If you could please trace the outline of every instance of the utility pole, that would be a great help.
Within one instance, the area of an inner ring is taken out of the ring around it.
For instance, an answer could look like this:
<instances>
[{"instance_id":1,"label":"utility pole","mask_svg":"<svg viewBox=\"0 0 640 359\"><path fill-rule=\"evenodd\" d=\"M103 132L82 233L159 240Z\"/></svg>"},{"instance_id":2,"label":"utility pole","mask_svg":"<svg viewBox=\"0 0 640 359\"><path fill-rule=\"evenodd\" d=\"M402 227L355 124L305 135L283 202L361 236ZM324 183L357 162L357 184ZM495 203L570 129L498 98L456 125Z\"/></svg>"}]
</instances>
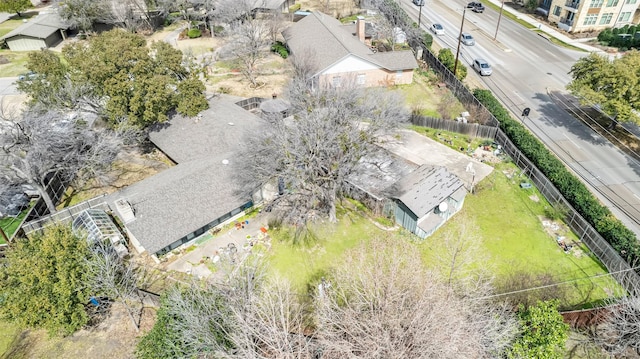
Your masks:
<instances>
[{"instance_id":1,"label":"utility pole","mask_svg":"<svg viewBox=\"0 0 640 359\"><path fill-rule=\"evenodd\" d=\"M463 11L462 21L459 34L457 48L455 60L454 65L454 72L453 70L454 77L457 77L457 71L458 61L461 43L461 37L462 35L465 18L466 12L466 8L464 8Z\"/></svg>"},{"instance_id":2,"label":"utility pole","mask_svg":"<svg viewBox=\"0 0 640 359\"><path fill-rule=\"evenodd\" d=\"M422 28L421 27L421 15L422 9L424 5L424 1L422 1L420 2L419 11L419 18L418 29Z\"/></svg>"},{"instance_id":3,"label":"utility pole","mask_svg":"<svg viewBox=\"0 0 640 359\"><path fill-rule=\"evenodd\" d=\"M498 18L496 30L493 40L496 41L501 19L503 11L505 1L503 0L502 1L502 2L499 14L499 18Z\"/></svg>"}]
</instances>

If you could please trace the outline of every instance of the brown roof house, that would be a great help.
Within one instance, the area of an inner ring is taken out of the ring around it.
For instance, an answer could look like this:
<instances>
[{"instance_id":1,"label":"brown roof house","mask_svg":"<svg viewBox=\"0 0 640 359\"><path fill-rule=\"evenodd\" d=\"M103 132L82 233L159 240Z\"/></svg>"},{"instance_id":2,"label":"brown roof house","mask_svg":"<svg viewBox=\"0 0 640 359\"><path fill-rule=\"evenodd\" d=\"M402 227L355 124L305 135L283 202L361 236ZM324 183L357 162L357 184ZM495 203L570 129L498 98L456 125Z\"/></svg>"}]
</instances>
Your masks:
<instances>
[{"instance_id":1,"label":"brown roof house","mask_svg":"<svg viewBox=\"0 0 640 359\"><path fill-rule=\"evenodd\" d=\"M353 31L353 25L344 25L334 18L320 12L313 12L284 31L283 35L289 49L293 55L309 52L315 57L317 72L313 75L314 83L320 86L340 86L348 81L354 81L357 85L367 87L412 83L414 69L419 67L412 50L383 52L374 52L365 42L365 22L364 18L358 18L354 36Z\"/></svg>"},{"instance_id":2,"label":"brown roof house","mask_svg":"<svg viewBox=\"0 0 640 359\"><path fill-rule=\"evenodd\" d=\"M61 19L57 13L41 13L7 34L1 37L0 40L5 42L11 51L34 51L55 46L65 39L65 31L69 29L70 25Z\"/></svg>"}]
</instances>

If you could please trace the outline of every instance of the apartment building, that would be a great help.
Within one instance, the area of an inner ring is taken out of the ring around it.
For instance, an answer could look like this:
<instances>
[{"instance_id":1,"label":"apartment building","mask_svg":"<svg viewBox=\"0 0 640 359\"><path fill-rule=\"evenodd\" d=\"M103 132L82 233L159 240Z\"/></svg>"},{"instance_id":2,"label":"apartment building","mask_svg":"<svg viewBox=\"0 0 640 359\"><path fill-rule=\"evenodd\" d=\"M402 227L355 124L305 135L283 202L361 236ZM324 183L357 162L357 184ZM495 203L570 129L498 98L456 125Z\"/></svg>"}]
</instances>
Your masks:
<instances>
[{"instance_id":1,"label":"apartment building","mask_svg":"<svg viewBox=\"0 0 640 359\"><path fill-rule=\"evenodd\" d=\"M558 28L570 32L580 32L598 30L614 27L620 27L626 25L631 25L638 16L638 9L640 5L640 0L544 0L540 7L548 11L548 20L553 23L557 24Z\"/></svg>"}]
</instances>

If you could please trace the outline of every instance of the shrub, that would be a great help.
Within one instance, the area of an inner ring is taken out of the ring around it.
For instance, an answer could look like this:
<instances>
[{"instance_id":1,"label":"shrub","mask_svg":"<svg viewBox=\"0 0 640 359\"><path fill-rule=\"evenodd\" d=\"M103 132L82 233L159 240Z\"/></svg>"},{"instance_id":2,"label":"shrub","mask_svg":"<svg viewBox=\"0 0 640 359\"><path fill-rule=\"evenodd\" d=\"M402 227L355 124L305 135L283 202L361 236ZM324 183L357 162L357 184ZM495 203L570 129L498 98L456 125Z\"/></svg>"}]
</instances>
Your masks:
<instances>
[{"instance_id":1,"label":"shrub","mask_svg":"<svg viewBox=\"0 0 640 359\"><path fill-rule=\"evenodd\" d=\"M422 40L427 49L431 49L432 44L433 42L433 38L431 34L425 32L423 35Z\"/></svg>"},{"instance_id":2,"label":"shrub","mask_svg":"<svg viewBox=\"0 0 640 359\"><path fill-rule=\"evenodd\" d=\"M271 51L276 53L280 55L283 59L287 58L289 53L286 47L282 42L278 41L271 46Z\"/></svg>"},{"instance_id":3,"label":"shrub","mask_svg":"<svg viewBox=\"0 0 640 359\"><path fill-rule=\"evenodd\" d=\"M199 29L195 28L193 28L187 32L187 36L192 39L201 37L202 33Z\"/></svg>"},{"instance_id":4,"label":"shrub","mask_svg":"<svg viewBox=\"0 0 640 359\"><path fill-rule=\"evenodd\" d=\"M500 127L516 146L521 150L524 155L532 161L563 195L572 206L579 213L601 234L604 239L630 263L634 263L640 255L640 245L637 241L635 234L623 225L619 220L614 217L607 207L603 206L586 187L582 182L569 172L562 162L556 157L536 138L519 123L513 119L507 111L488 90L475 89L474 95L495 117L500 122Z\"/></svg>"}]
</instances>

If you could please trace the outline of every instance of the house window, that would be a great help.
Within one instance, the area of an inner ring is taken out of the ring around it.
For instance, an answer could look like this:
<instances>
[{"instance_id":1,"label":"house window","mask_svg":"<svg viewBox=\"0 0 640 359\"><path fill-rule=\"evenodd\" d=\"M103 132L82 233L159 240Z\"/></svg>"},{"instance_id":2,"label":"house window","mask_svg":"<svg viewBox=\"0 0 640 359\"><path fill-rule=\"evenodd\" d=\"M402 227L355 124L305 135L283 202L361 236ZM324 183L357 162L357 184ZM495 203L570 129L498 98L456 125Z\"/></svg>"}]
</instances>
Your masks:
<instances>
[{"instance_id":1,"label":"house window","mask_svg":"<svg viewBox=\"0 0 640 359\"><path fill-rule=\"evenodd\" d=\"M636 4L637 0L626 0L625 4Z\"/></svg>"},{"instance_id":2,"label":"house window","mask_svg":"<svg viewBox=\"0 0 640 359\"><path fill-rule=\"evenodd\" d=\"M398 70L397 72L396 70L396 80L401 80L403 75L403 71L402 70Z\"/></svg>"},{"instance_id":3,"label":"house window","mask_svg":"<svg viewBox=\"0 0 640 359\"><path fill-rule=\"evenodd\" d=\"M357 85L362 86L364 86L366 82L366 75L364 74L358 74L357 77Z\"/></svg>"},{"instance_id":4,"label":"house window","mask_svg":"<svg viewBox=\"0 0 640 359\"><path fill-rule=\"evenodd\" d=\"M587 26L588 25L592 25L596 24L598 14L590 14L586 15L583 25Z\"/></svg>"},{"instance_id":5,"label":"house window","mask_svg":"<svg viewBox=\"0 0 640 359\"><path fill-rule=\"evenodd\" d=\"M561 7L559 6L555 6L554 8L553 15L558 16L560 16L561 12Z\"/></svg>"},{"instance_id":6,"label":"house window","mask_svg":"<svg viewBox=\"0 0 640 359\"><path fill-rule=\"evenodd\" d=\"M599 8L603 6L604 0L591 0L590 7L593 8Z\"/></svg>"},{"instance_id":7,"label":"house window","mask_svg":"<svg viewBox=\"0 0 640 359\"><path fill-rule=\"evenodd\" d=\"M620 14L620 18L619 16L618 22L628 22L630 18L631 14L631 12L623 12L621 13Z\"/></svg>"},{"instance_id":8,"label":"house window","mask_svg":"<svg viewBox=\"0 0 640 359\"><path fill-rule=\"evenodd\" d=\"M607 0L607 7L613 7L618 5L618 1L620 0Z\"/></svg>"},{"instance_id":9,"label":"house window","mask_svg":"<svg viewBox=\"0 0 640 359\"><path fill-rule=\"evenodd\" d=\"M606 25L610 23L612 19L613 15L613 13L604 13L600 21L600 25Z\"/></svg>"},{"instance_id":10,"label":"house window","mask_svg":"<svg viewBox=\"0 0 640 359\"><path fill-rule=\"evenodd\" d=\"M332 80L333 86L333 87L337 87L336 88L341 86L341 83L342 81L340 76L334 76Z\"/></svg>"}]
</instances>

